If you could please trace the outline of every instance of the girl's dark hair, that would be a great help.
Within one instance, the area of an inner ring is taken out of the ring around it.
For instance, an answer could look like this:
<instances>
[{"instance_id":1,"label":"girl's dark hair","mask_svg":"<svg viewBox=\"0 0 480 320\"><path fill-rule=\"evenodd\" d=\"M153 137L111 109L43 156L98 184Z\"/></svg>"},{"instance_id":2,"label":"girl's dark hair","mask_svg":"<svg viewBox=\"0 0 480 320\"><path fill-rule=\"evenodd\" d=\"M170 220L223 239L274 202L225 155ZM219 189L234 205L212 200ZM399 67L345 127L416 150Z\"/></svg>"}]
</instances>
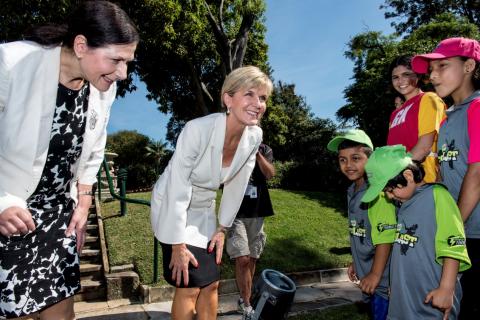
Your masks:
<instances>
[{"instance_id":1,"label":"girl's dark hair","mask_svg":"<svg viewBox=\"0 0 480 320\"><path fill-rule=\"evenodd\" d=\"M139 41L138 31L133 23L126 13L117 5L107 1L86 1L81 3L71 15L67 19L65 24L61 25L47 25L36 28L27 33L26 40L30 40L46 46L56 46L61 45L72 48L74 40L77 35L81 35L85 36L89 47L96 48L112 44L127 44Z\"/></svg>"},{"instance_id":2,"label":"girl's dark hair","mask_svg":"<svg viewBox=\"0 0 480 320\"><path fill-rule=\"evenodd\" d=\"M425 173L424 169L422 165L419 161L414 160L412 164L410 164L396 176L388 181L385 187L386 188L391 187L389 188L394 188L398 186L399 185L405 187L408 183L406 179L403 174L405 170L411 170L413 174L415 184L416 183L420 183L423 179L425 175Z\"/></svg>"},{"instance_id":3,"label":"girl's dark hair","mask_svg":"<svg viewBox=\"0 0 480 320\"><path fill-rule=\"evenodd\" d=\"M351 140L345 139L338 145L338 151L349 148L362 147L362 151L369 157L373 151L370 147L365 144L359 143Z\"/></svg>"},{"instance_id":4,"label":"girl's dark hair","mask_svg":"<svg viewBox=\"0 0 480 320\"><path fill-rule=\"evenodd\" d=\"M480 63L477 61L475 61L475 67L473 71L472 78L472 82L475 90L479 90L480 88ZM470 58L466 57L461 57L459 58L463 61L466 61Z\"/></svg>"},{"instance_id":5,"label":"girl's dark hair","mask_svg":"<svg viewBox=\"0 0 480 320\"><path fill-rule=\"evenodd\" d=\"M411 66L411 62L413 57L410 55L403 55L396 57L391 63L389 67L389 71L388 75L391 75L394 69L399 66L403 66L413 71L412 67ZM418 79L417 86L418 87L423 77L424 76L420 74L416 74Z\"/></svg>"},{"instance_id":6,"label":"girl's dark hair","mask_svg":"<svg viewBox=\"0 0 480 320\"><path fill-rule=\"evenodd\" d=\"M389 67L389 74L390 76L393 71L393 69L399 66L403 66L409 69L413 69L411 68L411 64L412 56L408 55L402 55L397 57L391 62L391 63Z\"/></svg>"}]
</instances>

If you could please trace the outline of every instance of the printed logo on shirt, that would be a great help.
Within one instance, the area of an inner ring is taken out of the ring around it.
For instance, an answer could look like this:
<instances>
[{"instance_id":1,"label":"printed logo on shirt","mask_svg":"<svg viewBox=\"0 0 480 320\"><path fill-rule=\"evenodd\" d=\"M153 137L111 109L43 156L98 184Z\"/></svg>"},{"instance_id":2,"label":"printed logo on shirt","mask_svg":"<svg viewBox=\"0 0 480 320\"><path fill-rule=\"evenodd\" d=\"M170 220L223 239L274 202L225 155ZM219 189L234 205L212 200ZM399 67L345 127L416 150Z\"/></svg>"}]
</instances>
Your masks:
<instances>
[{"instance_id":1,"label":"printed logo on shirt","mask_svg":"<svg viewBox=\"0 0 480 320\"><path fill-rule=\"evenodd\" d=\"M448 237L447 242L450 247L457 246L465 246L466 244L466 239L463 237L459 236L455 236L451 235L453 236Z\"/></svg>"},{"instance_id":2,"label":"printed logo on shirt","mask_svg":"<svg viewBox=\"0 0 480 320\"><path fill-rule=\"evenodd\" d=\"M377 225L377 229L380 233L381 232L388 230L392 230L396 228L398 226L395 224L390 224L382 223L378 223Z\"/></svg>"},{"instance_id":3,"label":"printed logo on shirt","mask_svg":"<svg viewBox=\"0 0 480 320\"><path fill-rule=\"evenodd\" d=\"M450 168L453 169L454 160L455 161L459 160L458 159L459 154L459 150L455 148L455 140L453 140L449 143L444 143L441 148L442 149L438 151L438 160L440 163L443 162L448 162Z\"/></svg>"},{"instance_id":4,"label":"printed logo on shirt","mask_svg":"<svg viewBox=\"0 0 480 320\"><path fill-rule=\"evenodd\" d=\"M401 246L400 251L402 255L406 255L409 248L414 248L416 244L417 244L419 239L415 234L416 230L417 230L418 226L417 224L411 225L413 226L408 227L401 223L400 222L397 226L397 230L395 238L395 243L397 243Z\"/></svg>"},{"instance_id":5,"label":"printed logo on shirt","mask_svg":"<svg viewBox=\"0 0 480 320\"><path fill-rule=\"evenodd\" d=\"M366 236L366 230L364 220L360 221L357 225L357 221L355 220L350 220L349 229L351 235L354 236L359 237L362 244L363 244L363 241Z\"/></svg>"},{"instance_id":6,"label":"printed logo on shirt","mask_svg":"<svg viewBox=\"0 0 480 320\"><path fill-rule=\"evenodd\" d=\"M392 128L405 122L406 120L407 115L409 111L413 105L413 103L398 112L395 116L390 126L390 128Z\"/></svg>"}]
</instances>

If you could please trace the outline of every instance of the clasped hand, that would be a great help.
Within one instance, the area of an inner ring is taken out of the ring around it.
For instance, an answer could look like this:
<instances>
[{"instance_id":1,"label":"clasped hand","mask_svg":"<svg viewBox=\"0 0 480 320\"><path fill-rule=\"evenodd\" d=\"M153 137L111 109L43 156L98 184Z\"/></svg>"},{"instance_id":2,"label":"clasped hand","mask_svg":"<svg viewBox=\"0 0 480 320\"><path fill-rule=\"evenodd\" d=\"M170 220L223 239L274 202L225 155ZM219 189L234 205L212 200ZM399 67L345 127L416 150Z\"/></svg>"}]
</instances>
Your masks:
<instances>
[{"instance_id":1,"label":"clasped hand","mask_svg":"<svg viewBox=\"0 0 480 320\"><path fill-rule=\"evenodd\" d=\"M6 209L0 213L0 232L3 236L8 237L15 235L22 235L35 230L35 225L30 212L26 209L17 206L13 206Z\"/></svg>"}]
</instances>

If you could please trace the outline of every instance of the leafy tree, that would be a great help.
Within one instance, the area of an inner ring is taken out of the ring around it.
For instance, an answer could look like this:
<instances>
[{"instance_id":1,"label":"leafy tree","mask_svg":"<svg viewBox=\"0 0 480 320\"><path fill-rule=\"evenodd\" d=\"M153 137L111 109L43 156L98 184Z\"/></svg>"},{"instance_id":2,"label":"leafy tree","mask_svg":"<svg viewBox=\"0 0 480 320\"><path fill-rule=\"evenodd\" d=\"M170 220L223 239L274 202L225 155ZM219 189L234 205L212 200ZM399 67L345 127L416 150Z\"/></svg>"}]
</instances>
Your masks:
<instances>
[{"instance_id":1,"label":"leafy tree","mask_svg":"<svg viewBox=\"0 0 480 320\"><path fill-rule=\"evenodd\" d=\"M146 136L135 131L124 130L110 135L107 138L107 149L118 154L118 157L114 159L116 168L123 168L128 170L127 185L128 190L151 187L157 177L157 165L153 164L151 158L146 156L147 147L151 146L153 142ZM163 159L158 159L161 164ZM167 156L168 152L165 152L165 156Z\"/></svg>"},{"instance_id":2,"label":"leafy tree","mask_svg":"<svg viewBox=\"0 0 480 320\"><path fill-rule=\"evenodd\" d=\"M398 33L402 34L405 33L409 34L424 24L431 22L434 18L440 14L448 12L452 13L458 17L463 17L473 24L480 26L480 1L464 0L431 0L427 1L423 0L386 0L384 5L379 8L387 10L385 13L385 18L398 20L391 23Z\"/></svg>"},{"instance_id":3,"label":"leafy tree","mask_svg":"<svg viewBox=\"0 0 480 320\"><path fill-rule=\"evenodd\" d=\"M140 78L146 85L149 92L147 97L154 100L159 106L159 111L171 114L168 130L167 140L174 143L185 121L214 112L218 112L222 107L219 92L226 74L243 64L254 64L268 72L265 37L264 15L265 5L263 0L205 0L199 1L183 0L141 1L121 0L131 17L140 27L142 42L137 51L137 61L135 69Z\"/></svg>"},{"instance_id":4,"label":"leafy tree","mask_svg":"<svg viewBox=\"0 0 480 320\"><path fill-rule=\"evenodd\" d=\"M265 0L116 0L129 15L139 28L141 39L137 50L136 61L130 65L129 80L121 83L119 94L123 96L128 91L136 90L132 80L132 72L136 73L141 81L145 82L148 92L147 98L155 101L160 111L171 114L167 141L174 142L185 121L217 111L222 108L219 95L220 89L226 74L243 64L254 64L268 72L267 55L264 20ZM49 23L62 23L72 8L81 0L44 0L40 1L28 0L5 0L0 7L0 41L11 41L23 38L25 29L35 25Z\"/></svg>"},{"instance_id":5,"label":"leafy tree","mask_svg":"<svg viewBox=\"0 0 480 320\"><path fill-rule=\"evenodd\" d=\"M169 159L171 155L171 151L167 149L167 144L160 140L161 141L154 141L150 142L150 144L145 147L146 152L145 155L148 159L152 159L154 163L155 167L155 171L156 177L162 172L166 165L166 160L170 160Z\"/></svg>"},{"instance_id":6,"label":"leafy tree","mask_svg":"<svg viewBox=\"0 0 480 320\"><path fill-rule=\"evenodd\" d=\"M378 32L371 32L363 33L353 37L349 44L349 48L344 54L354 62L354 82L345 89L344 93L347 103L337 111L336 116L343 126L357 126L365 130L370 135L375 146L384 145L387 137L389 116L393 109L393 101L396 93L391 84L391 77L388 73L389 66L394 57L403 54L417 54L431 51L442 39L458 35L479 39L479 28L463 18L457 18L452 14L446 13L438 16L431 22L421 26L404 39L397 41L394 36L385 36ZM432 90L427 85L424 90Z\"/></svg>"},{"instance_id":7,"label":"leafy tree","mask_svg":"<svg viewBox=\"0 0 480 320\"><path fill-rule=\"evenodd\" d=\"M264 142L272 147L276 162L277 173L281 175L280 179L275 179L275 186L290 189L330 190L338 188L340 179L336 158L334 154L326 150L326 145L335 132L336 126L331 120L318 118L313 115L310 108L306 103L304 97L295 94L295 85L278 82L275 86L264 117L261 124L264 132Z\"/></svg>"}]
</instances>

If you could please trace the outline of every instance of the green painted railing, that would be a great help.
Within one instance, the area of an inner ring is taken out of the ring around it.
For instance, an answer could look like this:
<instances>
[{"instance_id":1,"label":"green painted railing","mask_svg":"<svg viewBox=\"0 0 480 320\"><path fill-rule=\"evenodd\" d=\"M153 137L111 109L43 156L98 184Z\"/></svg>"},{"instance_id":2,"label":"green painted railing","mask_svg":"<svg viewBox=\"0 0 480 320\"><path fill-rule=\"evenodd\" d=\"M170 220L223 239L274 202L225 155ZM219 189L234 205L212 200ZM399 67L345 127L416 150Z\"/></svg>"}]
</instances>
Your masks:
<instances>
[{"instance_id":1,"label":"green painted railing","mask_svg":"<svg viewBox=\"0 0 480 320\"><path fill-rule=\"evenodd\" d=\"M112 178L109 170L109 166L105 158L104 158L102 166L105 172L108 184L110 195L115 199L119 200L121 204L121 211L123 216L126 212L126 203L131 203L145 205L150 207L151 203L147 200L127 198L125 195L125 186L124 181L120 183L122 183L121 190L123 190L122 194L117 194L114 187ZM158 262L159 258L158 255L159 249L159 245L158 241L154 236L154 242L153 265L153 281L154 283L158 282ZM99 199L101 199L101 168L97 176L98 182L97 187ZM126 171L125 174L125 178L126 178Z\"/></svg>"}]
</instances>

